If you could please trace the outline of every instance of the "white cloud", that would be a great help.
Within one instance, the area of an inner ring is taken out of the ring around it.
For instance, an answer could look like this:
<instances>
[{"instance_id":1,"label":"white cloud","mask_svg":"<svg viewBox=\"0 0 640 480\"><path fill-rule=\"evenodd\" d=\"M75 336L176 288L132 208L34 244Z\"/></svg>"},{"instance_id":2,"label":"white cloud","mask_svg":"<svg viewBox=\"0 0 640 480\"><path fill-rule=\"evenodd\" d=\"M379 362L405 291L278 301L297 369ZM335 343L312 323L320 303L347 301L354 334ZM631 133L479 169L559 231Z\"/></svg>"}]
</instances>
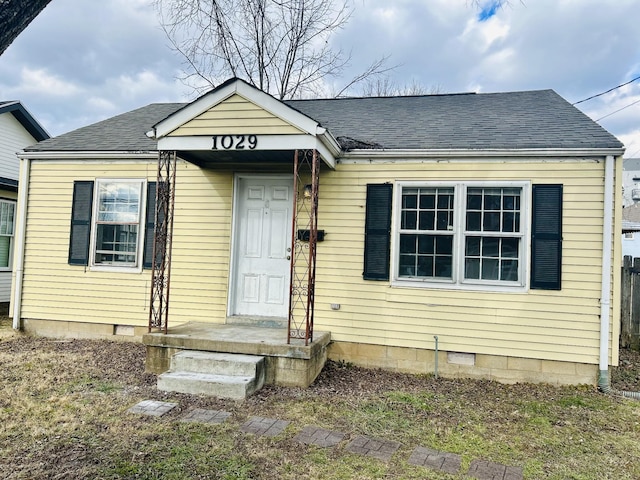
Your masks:
<instances>
[{"instance_id":1,"label":"white cloud","mask_svg":"<svg viewBox=\"0 0 640 480\"><path fill-rule=\"evenodd\" d=\"M41 93L46 92L47 95L61 97L68 97L81 92L81 88L77 85L70 81L65 80L59 76L51 73L45 68L33 69L27 67L23 67L20 72L20 87L16 89L21 95L28 95L34 93Z\"/></svg>"}]
</instances>

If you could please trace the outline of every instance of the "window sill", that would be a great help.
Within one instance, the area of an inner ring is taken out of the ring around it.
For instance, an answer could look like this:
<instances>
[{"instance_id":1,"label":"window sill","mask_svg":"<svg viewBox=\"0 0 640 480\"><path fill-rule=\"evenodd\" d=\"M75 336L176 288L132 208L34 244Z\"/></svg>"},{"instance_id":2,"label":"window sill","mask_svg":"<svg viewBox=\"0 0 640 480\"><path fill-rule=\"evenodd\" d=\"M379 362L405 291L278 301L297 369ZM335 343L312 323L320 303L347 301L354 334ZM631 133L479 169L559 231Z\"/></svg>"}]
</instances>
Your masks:
<instances>
[{"instance_id":1,"label":"window sill","mask_svg":"<svg viewBox=\"0 0 640 480\"><path fill-rule=\"evenodd\" d=\"M141 266L127 266L105 265L93 265L88 268L92 271L101 272L124 273L128 273L132 274L137 273L141 273L143 270Z\"/></svg>"},{"instance_id":2,"label":"window sill","mask_svg":"<svg viewBox=\"0 0 640 480\"><path fill-rule=\"evenodd\" d=\"M496 284L474 283L466 283L456 284L452 282L443 281L417 280L393 279L391 282L391 288L409 288L439 290L468 291L503 293L512 293L519 294L528 292L527 286L519 284Z\"/></svg>"}]
</instances>

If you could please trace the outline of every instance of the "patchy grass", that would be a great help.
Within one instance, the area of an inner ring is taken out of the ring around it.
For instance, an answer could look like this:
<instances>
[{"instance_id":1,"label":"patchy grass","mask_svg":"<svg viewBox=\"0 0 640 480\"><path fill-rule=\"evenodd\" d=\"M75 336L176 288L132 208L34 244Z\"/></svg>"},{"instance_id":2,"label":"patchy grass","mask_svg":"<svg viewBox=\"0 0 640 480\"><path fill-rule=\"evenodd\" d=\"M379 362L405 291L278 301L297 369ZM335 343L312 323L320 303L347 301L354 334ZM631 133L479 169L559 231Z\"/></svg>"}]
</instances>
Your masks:
<instances>
[{"instance_id":1,"label":"patchy grass","mask_svg":"<svg viewBox=\"0 0 640 480\"><path fill-rule=\"evenodd\" d=\"M308 389L288 389L268 386L243 403L156 391L155 376L143 373L144 347L139 344L81 340L65 341L28 337L11 331L8 318L0 321L0 478L27 479L133 478L138 479L342 479L425 478L444 479L463 478L430 471L406 463L414 447L423 446L462 455L464 472L474 458L524 467L525 479L640 479L640 402L603 395L591 387L555 387L529 384L505 385L487 381L435 379L429 376L413 376L357 368L347 364L329 363L316 383ZM346 452L346 440L331 450L299 445L292 438L304 425L316 425L352 436L362 434L401 442L401 447L388 464ZM274 439L241 434L238 426L252 415L291 420L289 427ZM232 413L231 419L222 425L183 424L179 418L190 408L220 409ZM127 409L145 398L179 402L179 407L164 417L156 418L127 414ZM635 357L628 357L622 374L626 389L640 390L640 384L632 383L640 372L634 370Z\"/></svg>"}]
</instances>

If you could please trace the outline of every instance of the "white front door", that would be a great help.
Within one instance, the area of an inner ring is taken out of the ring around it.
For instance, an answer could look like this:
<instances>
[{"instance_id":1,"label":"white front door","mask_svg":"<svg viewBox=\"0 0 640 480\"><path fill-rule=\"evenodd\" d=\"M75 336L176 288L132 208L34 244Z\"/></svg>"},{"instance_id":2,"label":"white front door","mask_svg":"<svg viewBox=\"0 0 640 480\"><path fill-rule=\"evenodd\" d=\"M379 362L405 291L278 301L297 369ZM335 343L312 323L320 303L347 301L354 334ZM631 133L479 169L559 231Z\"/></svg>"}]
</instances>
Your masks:
<instances>
[{"instance_id":1,"label":"white front door","mask_svg":"<svg viewBox=\"0 0 640 480\"><path fill-rule=\"evenodd\" d=\"M237 183L235 229L235 262L231 311L232 315L287 317L289 302L293 180L289 177L239 177Z\"/></svg>"}]
</instances>

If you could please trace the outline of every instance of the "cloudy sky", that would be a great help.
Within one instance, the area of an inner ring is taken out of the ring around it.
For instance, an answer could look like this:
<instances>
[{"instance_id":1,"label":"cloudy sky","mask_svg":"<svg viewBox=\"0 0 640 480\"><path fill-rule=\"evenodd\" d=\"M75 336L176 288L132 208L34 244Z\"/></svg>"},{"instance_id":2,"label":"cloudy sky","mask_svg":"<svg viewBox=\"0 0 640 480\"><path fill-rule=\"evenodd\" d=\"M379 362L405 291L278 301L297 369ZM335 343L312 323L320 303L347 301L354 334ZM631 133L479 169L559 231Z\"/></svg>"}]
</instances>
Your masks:
<instances>
[{"instance_id":1,"label":"cloudy sky","mask_svg":"<svg viewBox=\"0 0 640 480\"><path fill-rule=\"evenodd\" d=\"M444 93L467 92L496 92L551 88L573 103L640 77L640 0L512 0L509 6L495 11L487 1L478 9L468 0L354 0L354 13L346 28L334 37L335 47L352 53L352 74L382 55L390 55L390 64L397 65L390 78L398 84L416 83ZM153 102L189 101L195 94L178 79L183 68L182 59L170 49L149 0L53 0L44 10L0 57L0 100L20 100L53 136ZM640 157L640 79L577 106L624 142L627 148L626 156Z\"/></svg>"}]
</instances>

